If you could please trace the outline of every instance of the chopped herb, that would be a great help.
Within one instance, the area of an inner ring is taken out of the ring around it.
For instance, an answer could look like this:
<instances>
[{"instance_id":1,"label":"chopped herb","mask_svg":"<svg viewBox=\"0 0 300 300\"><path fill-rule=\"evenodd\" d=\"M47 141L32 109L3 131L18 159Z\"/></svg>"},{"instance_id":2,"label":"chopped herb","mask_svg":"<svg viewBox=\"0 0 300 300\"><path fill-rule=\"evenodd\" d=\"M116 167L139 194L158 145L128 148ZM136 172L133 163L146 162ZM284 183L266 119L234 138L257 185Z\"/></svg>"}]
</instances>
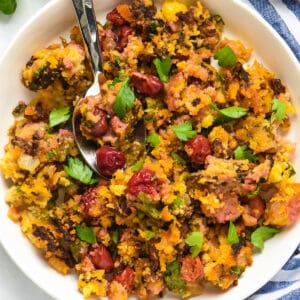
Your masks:
<instances>
[{"instance_id":1,"label":"chopped herb","mask_svg":"<svg viewBox=\"0 0 300 300\"><path fill-rule=\"evenodd\" d=\"M17 5L17 4L16 0L1 0L0 3L0 11L1 11L5 14L9 15L14 13L16 9Z\"/></svg>"},{"instance_id":2,"label":"chopped herb","mask_svg":"<svg viewBox=\"0 0 300 300\"><path fill-rule=\"evenodd\" d=\"M230 273L238 275L238 276L242 274L242 272L243 272L241 268L237 266L232 266L230 269Z\"/></svg>"},{"instance_id":3,"label":"chopped herb","mask_svg":"<svg viewBox=\"0 0 300 300\"><path fill-rule=\"evenodd\" d=\"M237 58L231 47L227 45L215 53L214 58L218 60L218 62L219 66L224 67L228 67L226 66L232 67L234 66L237 60Z\"/></svg>"},{"instance_id":4,"label":"chopped herb","mask_svg":"<svg viewBox=\"0 0 300 300\"><path fill-rule=\"evenodd\" d=\"M137 211L137 217L141 220L145 217L145 213L144 213L141 211Z\"/></svg>"},{"instance_id":5,"label":"chopped herb","mask_svg":"<svg viewBox=\"0 0 300 300\"><path fill-rule=\"evenodd\" d=\"M49 127L51 128L55 126L65 122L69 119L71 115L70 108L69 106L65 106L67 107L62 107L51 111L49 117Z\"/></svg>"},{"instance_id":6,"label":"chopped herb","mask_svg":"<svg viewBox=\"0 0 300 300\"><path fill-rule=\"evenodd\" d=\"M50 199L47 203L47 208L50 209L54 208L55 204L55 200L54 199Z\"/></svg>"},{"instance_id":7,"label":"chopped herb","mask_svg":"<svg viewBox=\"0 0 300 300\"><path fill-rule=\"evenodd\" d=\"M122 81L119 77L115 77L111 83L109 84L108 85L109 90L110 89L116 85L118 83L122 82Z\"/></svg>"},{"instance_id":8,"label":"chopped herb","mask_svg":"<svg viewBox=\"0 0 300 300\"><path fill-rule=\"evenodd\" d=\"M286 104L281 101L277 99L273 99L272 102L272 111L271 122L274 122L276 118L277 121L282 121L284 118L286 114Z\"/></svg>"},{"instance_id":9,"label":"chopped herb","mask_svg":"<svg viewBox=\"0 0 300 300\"><path fill-rule=\"evenodd\" d=\"M160 143L160 136L156 133L155 132L153 133L147 137L146 142L150 144L153 147L157 147Z\"/></svg>"},{"instance_id":10,"label":"chopped herb","mask_svg":"<svg viewBox=\"0 0 300 300\"><path fill-rule=\"evenodd\" d=\"M192 129L192 125L191 121L189 121L184 123L183 123L179 125L174 125L173 127L173 131L176 135L181 141L187 141L195 136L197 133L196 131Z\"/></svg>"},{"instance_id":11,"label":"chopped herb","mask_svg":"<svg viewBox=\"0 0 300 300\"><path fill-rule=\"evenodd\" d=\"M185 281L182 279L180 271L180 263L176 260L166 264L166 271L164 277L167 287L172 291L176 291L180 294L183 295L185 291L186 285Z\"/></svg>"},{"instance_id":12,"label":"chopped herb","mask_svg":"<svg viewBox=\"0 0 300 300\"><path fill-rule=\"evenodd\" d=\"M131 169L133 172L137 172L137 171L141 170L141 169L143 166L144 162L143 161L139 161L135 163L131 168Z\"/></svg>"},{"instance_id":13,"label":"chopped herb","mask_svg":"<svg viewBox=\"0 0 300 300\"><path fill-rule=\"evenodd\" d=\"M190 253L191 253L193 258L195 258L200 252L202 248L203 242L203 233L198 231L195 231L188 235L185 241L186 244L192 247L190 249Z\"/></svg>"},{"instance_id":14,"label":"chopped herb","mask_svg":"<svg viewBox=\"0 0 300 300\"><path fill-rule=\"evenodd\" d=\"M144 192L139 192L138 194L138 198L142 201L136 202L133 203L133 204L137 209L141 211L145 214L155 219L160 219L160 217L161 213L153 203Z\"/></svg>"},{"instance_id":15,"label":"chopped herb","mask_svg":"<svg viewBox=\"0 0 300 300\"><path fill-rule=\"evenodd\" d=\"M181 212L184 212L184 210L186 206L186 204L184 198L178 196L171 204L170 207L172 211L175 215Z\"/></svg>"},{"instance_id":16,"label":"chopped herb","mask_svg":"<svg viewBox=\"0 0 300 300\"><path fill-rule=\"evenodd\" d=\"M229 226L228 234L227 239L230 244L234 244L239 243L239 239L237 231L235 226L232 221L230 221Z\"/></svg>"},{"instance_id":17,"label":"chopped herb","mask_svg":"<svg viewBox=\"0 0 300 300\"><path fill-rule=\"evenodd\" d=\"M212 109L218 112L219 114L215 120L214 122L216 126L233 120L236 119L238 119L246 115L248 111L248 108L241 107L235 106L228 107L226 108L220 109L216 106L213 104L210 105L211 109Z\"/></svg>"},{"instance_id":18,"label":"chopped herb","mask_svg":"<svg viewBox=\"0 0 300 300\"><path fill-rule=\"evenodd\" d=\"M272 237L280 231L278 229L266 226L260 226L262 227L258 227L251 235L251 243L257 248L261 250L263 249L264 245L264 241Z\"/></svg>"},{"instance_id":19,"label":"chopped herb","mask_svg":"<svg viewBox=\"0 0 300 300\"><path fill-rule=\"evenodd\" d=\"M155 237L155 233L153 231L147 230L142 230L138 229L139 232L142 238L143 238L147 241L148 241Z\"/></svg>"},{"instance_id":20,"label":"chopped herb","mask_svg":"<svg viewBox=\"0 0 300 300\"><path fill-rule=\"evenodd\" d=\"M55 158L57 154L55 150L53 149L51 149L51 150L47 152L47 155L46 153L47 160L50 160L54 158L54 156Z\"/></svg>"},{"instance_id":21,"label":"chopped herb","mask_svg":"<svg viewBox=\"0 0 300 300\"><path fill-rule=\"evenodd\" d=\"M161 81L165 82L169 81L168 80L169 73L172 65L171 57L168 55L163 59L156 58L153 62L156 68L156 70L158 74Z\"/></svg>"},{"instance_id":22,"label":"chopped herb","mask_svg":"<svg viewBox=\"0 0 300 300\"><path fill-rule=\"evenodd\" d=\"M19 116L24 113L25 110L27 106L24 102L19 102L17 106L14 108L12 113L15 117Z\"/></svg>"},{"instance_id":23,"label":"chopped herb","mask_svg":"<svg viewBox=\"0 0 300 300\"><path fill-rule=\"evenodd\" d=\"M112 240L116 246L118 244L120 235L119 229L115 229L117 230L113 231L112 236Z\"/></svg>"},{"instance_id":24,"label":"chopped herb","mask_svg":"<svg viewBox=\"0 0 300 300\"><path fill-rule=\"evenodd\" d=\"M79 262L80 258L80 251L83 247L83 243L79 240L77 239L75 243L70 246L70 250L72 255L76 262Z\"/></svg>"},{"instance_id":25,"label":"chopped herb","mask_svg":"<svg viewBox=\"0 0 300 300\"><path fill-rule=\"evenodd\" d=\"M247 198L252 199L256 197L259 193L261 189L261 187L259 186L257 186L256 189L247 195Z\"/></svg>"},{"instance_id":26,"label":"chopped herb","mask_svg":"<svg viewBox=\"0 0 300 300\"><path fill-rule=\"evenodd\" d=\"M289 171L289 177L291 177L295 175L296 173L295 169L293 165L289 163L285 163L287 164L287 167L284 169L287 171Z\"/></svg>"},{"instance_id":27,"label":"chopped herb","mask_svg":"<svg viewBox=\"0 0 300 300\"><path fill-rule=\"evenodd\" d=\"M173 153L172 151L171 156L174 162L178 164L185 165L186 163L186 162L181 156L174 152Z\"/></svg>"},{"instance_id":28,"label":"chopped herb","mask_svg":"<svg viewBox=\"0 0 300 300\"><path fill-rule=\"evenodd\" d=\"M96 243L96 237L92 227L76 225L76 231L77 235L80 239L89 243L92 244Z\"/></svg>"},{"instance_id":29,"label":"chopped herb","mask_svg":"<svg viewBox=\"0 0 300 300\"><path fill-rule=\"evenodd\" d=\"M64 169L70 177L71 177L85 184L93 184L97 182L97 180L93 178L92 179L93 172L90 168L79 159L75 157L76 158L69 157L68 160L68 165L64 165Z\"/></svg>"},{"instance_id":30,"label":"chopped herb","mask_svg":"<svg viewBox=\"0 0 300 300\"><path fill-rule=\"evenodd\" d=\"M23 192L21 185L17 185L16 188L16 192L20 193L24 193Z\"/></svg>"},{"instance_id":31,"label":"chopped herb","mask_svg":"<svg viewBox=\"0 0 300 300\"><path fill-rule=\"evenodd\" d=\"M47 64L45 64L41 66L34 72L33 77L36 78L37 78L48 69L49 69L49 65Z\"/></svg>"},{"instance_id":32,"label":"chopped herb","mask_svg":"<svg viewBox=\"0 0 300 300\"><path fill-rule=\"evenodd\" d=\"M115 57L115 61L118 66L121 67L125 64L121 59L119 56L115 56L114 59Z\"/></svg>"},{"instance_id":33,"label":"chopped herb","mask_svg":"<svg viewBox=\"0 0 300 300\"><path fill-rule=\"evenodd\" d=\"M221 72L217 72L216 75L218 79L221 83L223 86L225 84L225 80L224 77L219 73Z\"/></svg>"},{"instance_id":34,"label":"chopped herb","mask_svg":"<svg viewBox=\"0 0 300 300\"><path fill-rule=\"evenodd\" d=\"M244 160L246 159L250 161L251 162L256 162L258 159L259 158L255 155L253 153L250 149L248 149L247 145L241 145L243 146L238 146L234 151L234 158L237 160Z\"/></svg>"},{"instance_id":35,"label":"chopped herb","mask_svg":"<svg viewBox=\"0 0 300 300\"><path fill-rule=\"evenodd\" d=\"M128 85L129 79L128 77L123 83L118 93L115 101L113 105L113 109L117 116L121 118L124 118L126 113L126 109L131 109L134 107L135 95L133 91Z\"/></svg>"},{"instance_id":36,"label":"chopped herb","mask_svg":"<svg viewBox=\"0 0 300 300\"><path fill-rule=\"evenodd\" d=\"M107 29L108 27L108 22L105 22L103 26L103 29Z\"/></svg>"}]
</instances>

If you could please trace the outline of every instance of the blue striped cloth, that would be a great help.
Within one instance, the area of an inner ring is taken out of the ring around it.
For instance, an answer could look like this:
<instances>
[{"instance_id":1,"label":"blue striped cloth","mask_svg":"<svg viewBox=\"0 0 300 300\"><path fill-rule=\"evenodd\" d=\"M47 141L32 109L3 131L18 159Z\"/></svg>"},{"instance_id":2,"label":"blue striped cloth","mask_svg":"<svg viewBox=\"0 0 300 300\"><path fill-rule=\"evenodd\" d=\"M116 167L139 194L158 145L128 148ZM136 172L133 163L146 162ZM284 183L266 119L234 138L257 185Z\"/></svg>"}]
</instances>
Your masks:
<instances>
[{"instance_id":1,"label":"blue striped cloth","mask_svg":"<svg viewBox=\"0 0 300 300\"><path fill-rule=\"evenodd\" d=\"M281 36L289 46L300 63L300 48L299 44L300 40L300 0L243 0L258 11L262 16ZM280 271L267 283L246 300L296 300L300 299L300 244L292 256Z\"/></svg>"}]
</instances>

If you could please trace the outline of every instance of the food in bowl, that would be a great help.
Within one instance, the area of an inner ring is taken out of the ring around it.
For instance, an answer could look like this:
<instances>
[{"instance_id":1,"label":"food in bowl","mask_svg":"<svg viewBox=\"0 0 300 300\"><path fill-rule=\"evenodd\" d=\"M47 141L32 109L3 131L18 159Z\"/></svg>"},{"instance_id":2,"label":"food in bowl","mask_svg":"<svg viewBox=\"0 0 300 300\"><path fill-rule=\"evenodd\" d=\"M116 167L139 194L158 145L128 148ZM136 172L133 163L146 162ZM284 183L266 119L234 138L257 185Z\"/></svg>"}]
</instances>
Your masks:
<instances>
[{"instance_id":1,"label":"food in bowl","mask_svg":"<svg viewBox=\"0 0 300 300\"><path fill-rule=\"evenodd\" d=\"M86 97L80 109L82 117L81 130L87 141L98 144L97 160L99 169L108 179L97 176L83 161L75 144L73 135L68 121L74 104L91 83L92 77L78 28L72 29L69 41L65 40L34 53L22 70L22 80L25 86L36 92L36 97L30 103L20 102L12 113L17 117L9 132L9 139L1 165L2 173L14 183L5 195L9 208L9 217L20 224L21 230L34 246L38 248L52 267L64 275L74 270L79 274L78 287L85 297L92 295L107 296L111 299L124 299L131 293L141 298L164 295L167 288L182 298L205 293L205 285L213 285L225 290L238 283L238 279L252 262L252 253L263 248L264 240L273 236L282 228L292 225L297 219L300 208L299 185L294 182L295 172L292 162L295 146L281 135L290 128L289 115L295 113L287 87L279 78L256 61L250 63L251 51L240 42L221 36L224 25L221 16L213 15L199 2L192 7L176 1L166 1L159 12L150 0L119 5L107 15L107 22L99 27L104 71L100 79L101 95ZM146 143L136 140L134 132L142 121L147 129Z\"/></svg>"}]
</instances>

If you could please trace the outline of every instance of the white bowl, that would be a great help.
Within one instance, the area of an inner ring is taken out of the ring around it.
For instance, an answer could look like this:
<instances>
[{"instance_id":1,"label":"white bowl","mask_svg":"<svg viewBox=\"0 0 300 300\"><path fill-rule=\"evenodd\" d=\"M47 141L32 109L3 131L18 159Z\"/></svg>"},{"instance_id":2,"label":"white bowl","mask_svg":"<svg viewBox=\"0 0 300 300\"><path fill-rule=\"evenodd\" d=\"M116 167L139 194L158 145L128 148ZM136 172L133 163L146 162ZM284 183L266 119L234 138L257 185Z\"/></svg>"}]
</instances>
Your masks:
<instances>
[{"instance_id":1,"label":"white bowl","mask_svg":"<svg viewBox=\"0 0 300 300\"><path fill-rule=\"evenodd\" d=\"M0 97L1 124L0 129L0 156L3 157L3 148L8 139L6 135L8 127L14 122L11 113L19 100L28 100L32 98L33 94L24 88L20 81L20 69L27 62L34 51L49 44L63 35L67 36L69 30L76 22L72 7L71 1L53 0L34 16L17 36L0 63L0 80L1 84ZM274 30L256 13L240 2L232 0L203 0L202 2L213 12L221 15L226 24L227 34L240 39L248 46L254 48L256 57L266 66L275 72L290 89L294 105L299 109L300 86L299 82L300 74L300 65L288 47ZM0 240L7 252L23 272L35 283L47 293L56 299L62 299L83 300L82 296L77 289L77 280L75 275L64 276L51 269L44 260L22 234L18 225L9 220L7 216L8 207L4 202L4 196L8 185L1 175L0 182ZM291 228L277 235L266 243L263 252L254 256L254 264L246 270L240 279L238 285L225 292L210 290L196 299L243 299L250 295L274 276L288 259L299 243L300 229L300 221ZM108 1L95 1L97 19L104 19L107 12L111 10L119 1L115 0ZM296 143L300 138L300 118L296 116L292 121L292 129L288 137ZM300 170L300 154L298 148L296 154L296 170ZM170 295L165 295L166 299L171 299ZM299 182L299 173L297 179Z\"/></svg>"}]
</instances>

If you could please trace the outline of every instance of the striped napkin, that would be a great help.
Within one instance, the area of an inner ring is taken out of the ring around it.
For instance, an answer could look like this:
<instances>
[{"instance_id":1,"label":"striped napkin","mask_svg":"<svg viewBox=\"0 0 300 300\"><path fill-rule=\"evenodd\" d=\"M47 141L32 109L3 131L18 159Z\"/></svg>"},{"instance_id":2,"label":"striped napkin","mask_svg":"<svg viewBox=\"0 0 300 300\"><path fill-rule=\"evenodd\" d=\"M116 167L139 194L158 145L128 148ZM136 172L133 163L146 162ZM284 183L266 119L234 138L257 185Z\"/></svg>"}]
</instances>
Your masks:
<instances>
[{"instance_id":1,"label":"striped napkin","mask_svg":"<svg viewBox=\"0 0 300 300\"><path fill-rule=\"evenodd\" d=\"M300 63L300 0L242 0L251 6L259 12L262 16L281 36L289 46ZM300 244L289 260L277 274L267 283L246 300L296 300L300 299Z\"/></svg>"}]
</instances>

